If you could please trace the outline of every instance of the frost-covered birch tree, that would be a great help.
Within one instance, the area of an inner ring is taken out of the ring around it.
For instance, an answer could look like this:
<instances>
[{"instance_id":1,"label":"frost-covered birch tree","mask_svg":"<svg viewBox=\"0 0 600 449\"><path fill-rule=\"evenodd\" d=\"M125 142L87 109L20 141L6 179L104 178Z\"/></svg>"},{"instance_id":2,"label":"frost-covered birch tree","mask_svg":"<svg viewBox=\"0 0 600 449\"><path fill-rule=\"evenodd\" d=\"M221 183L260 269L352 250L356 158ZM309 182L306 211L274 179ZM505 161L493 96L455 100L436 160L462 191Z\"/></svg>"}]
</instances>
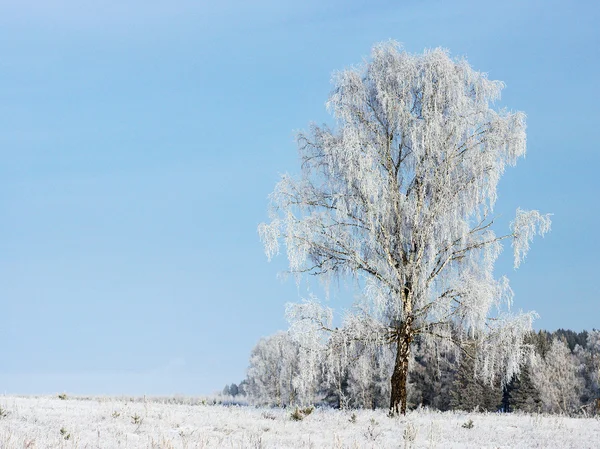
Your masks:
<instances>
[{"instance_id":1,"label":"frost-covered birch tree","mask_svg":"<svg viewBox=\"0 0 600 449\"><path fill-rule=\"evenodd\" d=\"M544 358L536 354L533 358L532 380L540 393L540 398L543 404L544 411L552 413L572 413L580 407L580 396L584 385L584 381L581 375L581 366L577 363L577 359L571 352L565 341L555 338L552 342L550 349Z\"/></svg>"},{"instance_id":2,"label":"frost-covered birch tree","mask_svg":"<svg viewBox=\"0 0 600 449\"><path fill-rule=\"evenodd\" d=\"M279 252L281 242L285 245L291 273L316 275L326 281L336 278L354 279L361 287L366 301L361 309L370 321L368 341L393 347L395 359L391 380L390 412L405 413L407 370L414 336L460 345L462 337L477 338L481 356L476 369L479 375L491 377L502 367L508 379L518 370L522 355L522 337L530 328L534 314L509 315L505 308L511 304L512 294L507 279L493 277L494 262L502 250L501 240L512 240L515 268L523 261L533 236L550 230L550 218L535 211L518 210L508 232L498 235L493 230L497 184L507 165L514 165L526 150L525 115L520 112L495 111L491 106L499 97L504 84L472 69L465 59L452 59L445 50L437 49L410 55L392 41L374 46L370 61L335 74L327 106L336 121L334 127L312 125L309 132L299 134L297 138L301 160L301 176L283 176L271 196L270 222L258 226L269 259Z\"/></svg>"},{"instance_id":3,"label":"frost-covered birch tree","mask_svg":"<svg viewBox=\"0 0 600 449\"><path fill-rule=\"evenodd\" d=\"M298 345L284 332L279 332L274 335L260 340L252 350L247 375L247 391L253 403L283 406L292 405L296 400L296 392L293 381L298 377Z\"/></svg>"}]
</instances>

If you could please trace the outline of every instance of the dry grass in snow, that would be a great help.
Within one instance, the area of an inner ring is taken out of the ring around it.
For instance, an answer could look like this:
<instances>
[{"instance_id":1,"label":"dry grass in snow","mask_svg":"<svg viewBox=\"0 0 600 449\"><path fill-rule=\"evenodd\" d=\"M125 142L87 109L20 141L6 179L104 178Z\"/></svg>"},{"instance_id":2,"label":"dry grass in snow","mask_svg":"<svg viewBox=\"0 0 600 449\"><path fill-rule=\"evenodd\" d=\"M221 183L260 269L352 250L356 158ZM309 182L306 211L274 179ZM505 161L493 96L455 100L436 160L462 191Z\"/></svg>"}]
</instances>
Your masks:
<instances>
[{"instance_id":1,"label":"dry grass in snow","mask_svg":"<svg viewBox=\"0 0 600 449\"><path fill-rule=\"evenodd\" d=\"M596 418L573 418L557 416L514 414L444 413L422 410L412 411L404 417L388 418L385 411L352 410L346 411L318 409L297 422L290 417L292 410L213 405L191 405L191 401L182 400L180 404L107 398L62 400L54 397L20 397L0 396L0 448L7 448L290 448L562 448L600 448L600 420Z\"/></svg>"}]
</instances>

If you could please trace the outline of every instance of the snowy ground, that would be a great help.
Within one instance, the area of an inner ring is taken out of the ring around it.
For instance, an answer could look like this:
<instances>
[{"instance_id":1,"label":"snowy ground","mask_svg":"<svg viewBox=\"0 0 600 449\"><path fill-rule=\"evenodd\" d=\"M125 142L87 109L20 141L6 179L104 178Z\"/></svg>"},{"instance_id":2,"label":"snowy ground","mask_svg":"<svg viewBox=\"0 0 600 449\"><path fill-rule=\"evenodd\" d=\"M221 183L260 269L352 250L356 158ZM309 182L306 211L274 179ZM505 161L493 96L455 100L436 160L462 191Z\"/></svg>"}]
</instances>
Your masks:
<instances>
[{"instance_id":1,"label":"snowy ground","mask_svg":"<svg viewBox=\"0 0 600 449\"><path fill-rule=\"evenodd\" d=\"M2 396L0 402L0 447L5 448L292 448L578 448L600 448L600 419L515 414L443 413L424 411L412 411L405 417L389 419L383 411L354 411L316 410L301 421L291 421L290 410L195 404L188 400L183 404L103 398L82 400L70 398L63 400L53 397L29 398ZM462 426L470 420L473 424L470 429Z\"/></svg>"}]
</instances>

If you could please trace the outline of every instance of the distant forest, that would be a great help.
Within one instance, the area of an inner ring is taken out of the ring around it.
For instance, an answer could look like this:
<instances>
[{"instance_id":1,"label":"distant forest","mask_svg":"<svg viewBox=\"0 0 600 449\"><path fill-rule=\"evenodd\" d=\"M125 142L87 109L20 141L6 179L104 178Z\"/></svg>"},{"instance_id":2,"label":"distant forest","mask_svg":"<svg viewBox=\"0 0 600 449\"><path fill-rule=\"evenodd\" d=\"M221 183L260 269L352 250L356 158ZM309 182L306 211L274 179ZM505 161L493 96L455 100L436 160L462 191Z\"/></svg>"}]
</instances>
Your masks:
<instances>
[{"instance_id":1,"label":"distant forest","mask_svg":"<svg viewBox=\"0 0 600 449\"><path fill-rule=\"evenodd\" d=\"M600 330L577 332L561 329L554 332L541 331L529 333L525 342L529 349L529 354L518 375L507 382L501 382L501 372L491 383L479 379L474 359L453 350L442 350L427 347L417 340L410 365L408 389L409 408L426 407L437 410L492 411L511 412L515 411L590 415L600 412ZM338 359L318 367L317 376L313 376L312 395L299 395L298 383L307 381L301 361L301 346L284 331L261 339L252 351L246 378L238 384L226 385L222 394L255 405L283 407L308 404L341 408L389 408L389 371L393 366L384 351L352 346L354 353L345 352L346 348L337 346L329 355Z\"/></svg>"}]
</instances>

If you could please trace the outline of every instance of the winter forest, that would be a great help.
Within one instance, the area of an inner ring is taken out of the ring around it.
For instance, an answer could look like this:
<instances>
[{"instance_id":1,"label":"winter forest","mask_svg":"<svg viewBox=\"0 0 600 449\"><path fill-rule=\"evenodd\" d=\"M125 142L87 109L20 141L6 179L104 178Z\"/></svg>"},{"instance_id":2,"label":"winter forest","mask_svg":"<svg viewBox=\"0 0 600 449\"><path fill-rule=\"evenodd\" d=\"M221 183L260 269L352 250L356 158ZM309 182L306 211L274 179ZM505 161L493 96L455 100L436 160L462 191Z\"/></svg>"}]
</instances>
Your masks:
<instances>
[{"instance_id":1,"label":"winter forest","mask_svg":"<svg viewBox=\"0 0 600 449\"><path fill-rule=\"evenodd\" d=\"M547 413L588 416L598 413L600 369L600 330L577 332L562 329L554 332L539 331L527 334L523 343L532 349L519 371L503 386L500 372L495 381L487 382L477 377L474 360L465 356L458 361L452 351L436 353L418 340L409 365L408 392L408 409L423 407L441 411L456 410L467 411ZM265 406L286 407L311 404L336 408L387 408L389 404L389 373L393 366L392 348L386 347L375 350L366 345L355 345L330 338L324 345L324 352L316 368L316 375L309 380L303 379L303 364L309 355L288 332L281 332L259 341L251 353L247 378L238 384L227 385L222 394L235 400Z\"/></svg>"}]
</instances>

